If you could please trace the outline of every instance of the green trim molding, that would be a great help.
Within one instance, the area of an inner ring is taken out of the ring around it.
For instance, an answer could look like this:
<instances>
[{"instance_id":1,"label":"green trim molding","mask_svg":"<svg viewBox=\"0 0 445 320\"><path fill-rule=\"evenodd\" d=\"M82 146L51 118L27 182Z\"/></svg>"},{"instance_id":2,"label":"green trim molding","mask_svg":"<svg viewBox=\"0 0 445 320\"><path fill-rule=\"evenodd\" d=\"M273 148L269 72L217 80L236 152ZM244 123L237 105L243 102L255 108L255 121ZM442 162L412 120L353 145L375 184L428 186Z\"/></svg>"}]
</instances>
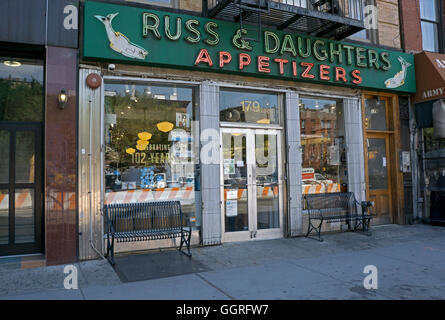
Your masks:
<instances>
[{"instance_id":1,"label":"green trim molding","mask_svg":"<svg viewBox=\"0 0 445 320\"><path fill-rule=\"evenodd\" d=\"M218 72L316 83L395 92L412 93L416 91L414 60L413 55L371 47L284 32L276 30L262 30L259 43L250 39L258 37L259 27L254 25L245 25L241 30L239 24L235 23L167 12L90 1L86 1L84 9L83 60L99 61L185 69L200 71Z\"/></svg>"}]
</instances>

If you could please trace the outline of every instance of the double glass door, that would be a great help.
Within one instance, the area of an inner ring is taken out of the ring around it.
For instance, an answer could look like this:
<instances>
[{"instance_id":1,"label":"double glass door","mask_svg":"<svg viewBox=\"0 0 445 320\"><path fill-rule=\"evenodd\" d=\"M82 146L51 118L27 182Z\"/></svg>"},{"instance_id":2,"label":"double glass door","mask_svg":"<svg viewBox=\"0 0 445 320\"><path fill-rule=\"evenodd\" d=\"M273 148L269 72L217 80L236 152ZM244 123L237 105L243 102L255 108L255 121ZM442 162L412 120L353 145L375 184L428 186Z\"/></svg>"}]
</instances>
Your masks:
<instances>
[{"instance_id":1,"label":"double glass door","mask_svg":"<svg viewBox=\"0 0 445 320\"><path fill-rule=\"evenodd\" d=\"M5 255L23 254L41 252L41 163L42 145L41 141L42 125L37 123L0 123L0 148L1 152L0 161L0 256Z\"/></svg>"},{"instance_id":2,"label":"double glass door","mask_svg":"<svg viewBox=\"0 0 445 320\"><path fill-rule=\"evenodd\" d=\"M282 186L281 149L280 130L275 130L222 128L221 133L221 180L223 184L221 188L223 237L223 241L239 241L251 239L262 239L282 237Z\"/></svg>"}]
</instances>

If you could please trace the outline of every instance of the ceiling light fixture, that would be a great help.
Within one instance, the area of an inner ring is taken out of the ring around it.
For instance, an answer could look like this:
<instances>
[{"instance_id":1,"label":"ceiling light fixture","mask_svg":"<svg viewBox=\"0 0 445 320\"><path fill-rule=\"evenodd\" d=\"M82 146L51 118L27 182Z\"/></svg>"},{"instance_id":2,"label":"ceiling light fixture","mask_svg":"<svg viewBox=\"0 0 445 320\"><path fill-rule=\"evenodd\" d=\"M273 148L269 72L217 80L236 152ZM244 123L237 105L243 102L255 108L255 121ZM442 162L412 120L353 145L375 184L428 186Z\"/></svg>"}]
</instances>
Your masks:
<instances>
[{"instance_id":1,"label":"ceiling light fixture","mask_svg":"<svg viewBox=\"0 0 445 320\"><path fill-rule=\"evenodd\" d=\"M17 61L11 61L7 60L9 61L4 61L4 63L6 66L13 67L20 67L21 65L21 63Z\"/></svg>"}]
</instances>

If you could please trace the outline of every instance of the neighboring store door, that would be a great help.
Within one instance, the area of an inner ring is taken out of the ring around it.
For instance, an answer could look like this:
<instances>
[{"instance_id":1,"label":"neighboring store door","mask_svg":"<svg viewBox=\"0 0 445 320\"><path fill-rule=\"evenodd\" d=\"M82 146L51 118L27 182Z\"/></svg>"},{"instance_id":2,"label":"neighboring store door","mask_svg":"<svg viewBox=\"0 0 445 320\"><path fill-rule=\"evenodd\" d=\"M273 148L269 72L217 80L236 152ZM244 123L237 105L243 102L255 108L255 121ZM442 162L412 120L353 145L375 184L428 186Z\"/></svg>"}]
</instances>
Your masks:
<instances>
[{"instance_id":1,"label":"neighboring store door","mask_svg":"<svg viewBox=\"0 0 445 320\"><path fill-rule=\"evenodd\" d=\"M280 130L246 129L235 129L223 128L221 132L221 180L224 184L221 188L223 237L223 241L239 241L251 239L266 239L282 237L282 180Z\"/></svg>"},{"instance_id":2,"label":"neighboring store door","mask_svg":"<svg viewBox=\"0 0 445 320\"><path fill-rule=\"evenodd\" d=\"M392 223L392 201L391 196L392 192L391 183L391 167L389 151L389 135L382 133L367 133L367 172L368 200L373 201L375 204L374 211L376 215L373 223L378 224L385 224Z\"/></svg>"},{"instance_id":3,"label":"neighboring store door","mask_svg":"<svg viewBox=\"0 0 445 320\"><path fill-rule=\"evenodd\" d=\"M1 152L0 165L0 255L6 255L25 254L41 252L42 247L41 232L42 234L41 205L42 198L41 189L42 124L37 123L17 123L12 122L0 123L0 148Z\"/></svg>"},{"instance_id":4,"label":"neighboring store door","mask_svg":"<svg viewBox=\"0 0 445 320\"><path fill-rule=\"evenodd\" d=\"M366 95L364 99L363 117L364 119L364 142L365 164L365 172L367 187L366 193L367 199L375 203L373 210L375 217L372 222L374 224L387 224L396 222L394 217L396 188L394 181L395 172L399 169L394 166L395 158L399 156L395 154L395 120L399 115L395 115L393 97L382 95Z\"/></svg>"}]
</instances>

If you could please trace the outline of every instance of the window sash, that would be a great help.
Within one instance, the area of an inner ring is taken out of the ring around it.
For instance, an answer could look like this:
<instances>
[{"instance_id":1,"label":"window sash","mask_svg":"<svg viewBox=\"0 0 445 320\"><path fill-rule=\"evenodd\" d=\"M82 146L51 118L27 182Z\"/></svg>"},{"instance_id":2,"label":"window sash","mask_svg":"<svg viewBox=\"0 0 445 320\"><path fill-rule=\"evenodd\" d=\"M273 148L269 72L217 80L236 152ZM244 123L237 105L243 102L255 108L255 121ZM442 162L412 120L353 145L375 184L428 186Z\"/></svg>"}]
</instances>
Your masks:
<instances>
[{"instance_id":1,"label":"window sash","mask_svg":"<svg viewBox=\"0 0 445 320\"><path fill-rule=\"evenodd\" d=\"M124 0L127 2L132 2L144 4L154 5L170 7L175 7L175 4L176 0Z\"/></svg>"},{"instance_id":2,"label":"window sash","mask_svg":"<svg viewBox=\"0 0 445 320\"><path fill-rule=\"evenodd\" d=\"M439 33L438 35L439 24L437 23L429 22L425 21L421 21L422 41L422 46L424 51L438 52L439 50Z\"/></svg>"},{"instance_id":3,"label":"window sash","mask_svg":"<svg viewBox=\"0 0 445 320\"><path fill-rule=\"evenodd\" d=\"M420 3L420 12L421 20L427 20L429 21L438 23L439 21L439 15L438 4L436 0L421 0Z\"/></svg>"}]
</instances>

